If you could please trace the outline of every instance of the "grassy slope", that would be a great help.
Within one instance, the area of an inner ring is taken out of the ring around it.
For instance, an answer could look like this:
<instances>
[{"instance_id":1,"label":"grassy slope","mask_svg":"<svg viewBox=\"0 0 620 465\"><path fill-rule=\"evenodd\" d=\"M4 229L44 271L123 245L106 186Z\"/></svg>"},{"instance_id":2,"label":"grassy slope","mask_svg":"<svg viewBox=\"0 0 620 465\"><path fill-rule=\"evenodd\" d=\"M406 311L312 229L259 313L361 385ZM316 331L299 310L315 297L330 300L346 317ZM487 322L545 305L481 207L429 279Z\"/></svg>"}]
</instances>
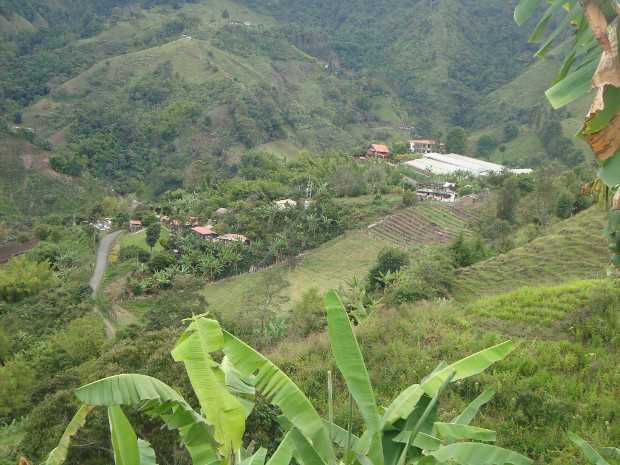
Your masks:
<instances>
[{"instance_id":1,"label":"grassy slope","mask_svg":"<svg viewBox=\"0 0 620 465\"><path fill-rule=\"evenodd\" d=\"M121 247L136 246L150 252L150 249L146 242L146 229L133 233L126 233L121 237L119 242ZM167 228L162 227L160 239L153 248L153 252L158 252L163 250L160 241L169 237L169 232Z\"/></svg>"},{"instance_id":2,"label":"grassy slope","mask_svg":"<svg viewBox=\"0 0 620 465\"><path fill-rule=\"evenodd\" d=\"M86 205L100 196L101 192L93 181L75 179L59 175L49 168L48 159L48 153L39 149L28 142L11 136L2 136L0 140L0 211L0 217L4 216L13 219L21 219L25 217L57 213L69 214L78 212Z\"/></svg>"},{"instance_id":3,"label":"grassy slope","mask_svg":"<svg viewBox=\"0 0 620 465\"><path fill-rule=\"evenodd\" d=\"M562 282L570 279L600 277L604 275L608 256L606 243L602 233L605 222L604 213L594 207L552 227L547 234L522 247L513 250L507 253L462 270L458 275L457 284L453 294L459 300L467 299L475 295L505 292L524 286L532 286Z\"/></svg>"},{"instance_id":4,"label":"grassy slope","mask_svg":"<svg viewBox=\"0 0 620 465\"><path fill-rule=\"evenodd\" d=\"M388 244L381 241L370 240L365 232L351 232L325 244L319 248L305 253L299 266L292 270L284 266L278 266L255 273L245 274L209 285L205 289L203 293L210 307L214 308L221 312L226 312L226 308L234 308L239 306L245 290L259 281L261 273L272 272L283 273L290 284L283 294L289 299L290 304L297 302L304 292L314 287L324 291L344 285L351 278L364 275L376 259L378 252Z\"/></svg>"},{"instance_id":5,"label":"grassy slope","mask_svg":"<svg viewBox=\"0 0 620 465\"><path fill-rule=\"evenodd\" d=\"M358 330L358 335L379 400L383 406L400 391L429 373L440 360L453 361L488 346L510 338L519 342L516 351L494 369L481 376L455 385L447 395L440 414L441 418L450 419L484 388L493 387L498 392L494 399L473 424L498 430L499 445L513 448L534 458L537 463L582 463L579 452L570 444L565 435L567 429L576 431L592 440L595 445L616 444L620 441L620 425L617 418L620 372L616 365L620 350L617 338L615 343L604 342L597 336L591 338L575 330L595 323L597 307L591 303L597 296L617 292L614 283L603 281L574 282L556 287L520 290L501 297L471 301L467 307L450 303L424 304L402 308L398 311L384 310L367 320ZM325 374L332 364L325 336L321 334L308 341L281 346L271 356L325 410ZM346 401L341 383L337 383L336 420L342 426ZM519 312L505 312L506 301Z\"/></svg>"}]
</instances>

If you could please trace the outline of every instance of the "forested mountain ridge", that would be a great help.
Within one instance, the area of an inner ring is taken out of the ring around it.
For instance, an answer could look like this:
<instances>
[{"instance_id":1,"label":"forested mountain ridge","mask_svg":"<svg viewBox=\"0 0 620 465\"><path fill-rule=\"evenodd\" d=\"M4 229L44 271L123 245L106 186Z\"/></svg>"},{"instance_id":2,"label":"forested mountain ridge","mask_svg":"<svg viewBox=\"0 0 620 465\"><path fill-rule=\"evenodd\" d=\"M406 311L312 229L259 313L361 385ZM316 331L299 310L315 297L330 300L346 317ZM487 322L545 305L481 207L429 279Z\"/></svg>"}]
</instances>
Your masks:
<instances>
[{"instance_id":1,"label":"forested mountain ridge","mask_svg":"<svg viewBox=\"0 0 620 465\"><path fill-rule=\"evenodd\" d=\"M248 148L263 150L290 157L301 151L356 153L371 141L405 141L413 132L401 128L415 127L413 134L426 137L444 135L451 127L462 126L474 135L468 151L475 154L476 130L500 135L504 124L530 125L531 117L518 106L493 105L492 94L517 82L526 70L543 83L553 78L548 67L529 67L532 51L524 32L513 24L511 11L514 2L477 2L392 0L376 3L359 0L340 2L261 1L257 0L145 1L110 0L85 2L33 0L26 2L4 1L0 6L1 44L0 104L7 127L18 121L52 144L52 168L74 177L87 172L115 187L119 191L156 195L181 186L190 186L210 173L234 171L234 165ZM545 148L535 134L492 156L510 164L512 159L537 162Z\"/></svg>"},{"instance_id":2,"label":"forested mountain ridge","mask_svg":"<svg viewBox=\"0 0 620 465\"><path fill-rule=\"evenodd\" d=\"M529 64L532 50L527 44L527 34L512 22L512 11L516 2L435 0L393 0L378 2L355 0L343 2L290 0L282 1L242 0L262 12L266 12L288 25L287 32L295 44L312 54L341 63L345 67L385 80L405 102L410 113L419 119L436 119L452 125L467 125L471 123L472 110L481 96L514 79Z\"/></svg>"}]
</instances>

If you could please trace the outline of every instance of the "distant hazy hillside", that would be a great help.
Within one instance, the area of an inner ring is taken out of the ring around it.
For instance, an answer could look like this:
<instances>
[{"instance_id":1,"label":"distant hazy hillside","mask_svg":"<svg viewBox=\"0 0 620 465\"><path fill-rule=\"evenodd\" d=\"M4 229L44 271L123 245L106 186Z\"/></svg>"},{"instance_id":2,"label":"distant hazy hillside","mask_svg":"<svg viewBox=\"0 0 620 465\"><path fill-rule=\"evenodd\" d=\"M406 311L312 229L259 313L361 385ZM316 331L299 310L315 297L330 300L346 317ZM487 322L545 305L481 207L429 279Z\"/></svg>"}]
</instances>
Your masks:
<instances>
[{"instance_id":1,"label":"distant hazy hillside","mask_svg":"<svg viewBox=\"0 0 620 465\"><path fill-rule=\"evenodd\" d=\"M471 110L481 96L513 79L522 71L530 60L531 54L528 50L526 32L515 25L512 19L512 10L516 1L478 0L391 0L379 2L364 0L347 0L335 2L328 0L242 0L247 4L272 15L288 25L288 34L297 45L310 53L331 59L343 65L386 80L406 103L408 110L419 118L435 119L452 124L466 125L471 119Z\"/></svg>"},{"instance_id":2,"label":"distant hazy hillside","mask_svg":"<svg viewBox=\"0 0 620 465\"><path fill-rule=\"evenodd\" d=\"M513 3L494 0L390 0L386 1L266 0L143 0L28 0L0 0L0 104L5 126L21 120L53 143L52 168L68 175L91 173L122 190L157 194L180 186L197 174L228 169L248 149L262 149L291 158L301 150L355 152L371 141L396 142L413 134L400 126L413 126L419 136L433 136L462 125L472 134L469 152L474 153L479 134L494 134L500 139L505 124L523 126L519 138L501 145L490 157L513 164L539 162L548 151L540 139L544 124L532 125L529 110L540 105L542 91L552 77L552 65L532 65L525 31L515 27L512 18Z\"/></svg>"}]
</instances>

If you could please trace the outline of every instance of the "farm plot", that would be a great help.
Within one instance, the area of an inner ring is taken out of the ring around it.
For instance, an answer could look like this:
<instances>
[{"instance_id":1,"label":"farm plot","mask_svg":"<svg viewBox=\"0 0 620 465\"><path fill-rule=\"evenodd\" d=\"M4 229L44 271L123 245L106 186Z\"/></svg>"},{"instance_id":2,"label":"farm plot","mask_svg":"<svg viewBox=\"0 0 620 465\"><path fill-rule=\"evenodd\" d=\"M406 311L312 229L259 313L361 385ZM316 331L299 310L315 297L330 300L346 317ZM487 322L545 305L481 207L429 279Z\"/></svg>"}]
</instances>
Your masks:
<instances>
[{"instance_id":1,"label":"farm plot","mask_svg":"<svg viewBox=\"0 0 620 465\"><path fill-rule=\"evenodd\" d=\"M424 202L414 207L387 217L382 221L369 227L369 236L388 241L398 246L407 247L418 244L438 244L451 242L461 233L467 237L472 235L468 227L468 223L476 218L475 210L459 205L451 206L437 202Z\"/></svg>"}]
</instances>

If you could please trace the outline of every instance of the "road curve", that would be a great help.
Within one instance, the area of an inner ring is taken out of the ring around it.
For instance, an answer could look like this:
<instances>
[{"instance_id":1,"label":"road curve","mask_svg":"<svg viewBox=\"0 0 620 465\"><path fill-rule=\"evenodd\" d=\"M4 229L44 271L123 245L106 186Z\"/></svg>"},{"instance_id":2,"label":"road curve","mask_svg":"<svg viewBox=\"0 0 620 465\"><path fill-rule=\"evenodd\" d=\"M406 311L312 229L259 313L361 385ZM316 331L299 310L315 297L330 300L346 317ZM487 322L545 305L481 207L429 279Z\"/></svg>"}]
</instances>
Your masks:
<instances>
[{"instance_id":1,"label":"road curve","mask_svg":"<svg viewBox=\"0 0 620 465\"><path fill-rule=\"evenodd\" d=\"M121 233L121 230L105 235L100 242L97 252L95 269L89 283L90 286L93 291L93 298L95 297L101 283L107 267L107 259L112 245L115 240Z\"/></svg>"}]
</instances>

